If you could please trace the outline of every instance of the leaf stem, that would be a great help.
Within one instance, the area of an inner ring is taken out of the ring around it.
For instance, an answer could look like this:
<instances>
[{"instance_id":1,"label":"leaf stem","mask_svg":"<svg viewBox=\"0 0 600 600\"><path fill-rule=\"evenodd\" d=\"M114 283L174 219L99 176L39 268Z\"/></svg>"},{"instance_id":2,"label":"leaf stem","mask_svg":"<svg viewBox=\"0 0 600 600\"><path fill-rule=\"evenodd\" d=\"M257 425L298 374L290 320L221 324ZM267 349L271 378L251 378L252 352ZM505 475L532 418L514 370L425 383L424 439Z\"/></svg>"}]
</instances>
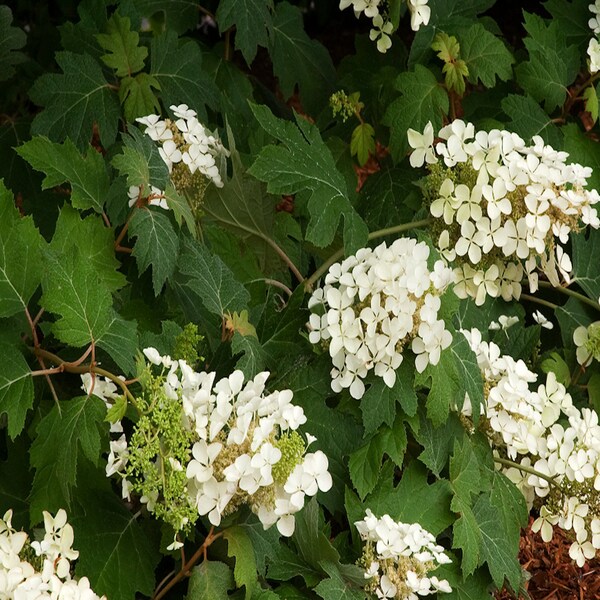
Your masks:
<instances>
[{"instance_id":1,"label":"leaf stem","mask_svg":"<svg viewBox=\"0 0 600 600\"><path fill-rule=\"evenodd\" d=\"M501 464L506 466L513 467L519 470L536 476L540 478L545 480L552 485L560 488L560 484L556 483L555 478L542 473L529 466L523 465L513 461L499 457L494 457L494 462Z\"/></svg>"},{"instance_id":2,"label":"leaf stem","mask_svg":"<svg viewBox=\"0 0 600 600\"><path fill-rule=\"evenodd\" d=\"M206 552L209 546L217 539L223 535L224 532L214 533L214 528L212 526L203 543L189 560L184 564L182 566L181 570L165 585L165 579L160 583L155 592L151 600L159 600L164 597L169 590L185 577L189 577L191 568L196 564L201 557L206 558ZM159 588L164 585L162 589Z\"/></svg>"},{"instance_id":3,"label":"leaf stem","mask_svg":"<svg viewBox=\"0 0 600 600\"><path fill-rule=\"evenodd\" d=\"M540 288L552 289L558 292L571 297L575 298L581 302L590 306L600 311L600 305L596 302L577 292L567 287L561 286L555 287L549 281L540 280L538 284Z\"/></svg>"},{"instance_id":4,"label":"leaf stem","mask_svg":"<svg viewBox=\"0 0 600 600\"><path fill-rule=\"evenodd\" d=\"M432 218L428 218L377 230L368 235L368 241L389 235L403 232L409 230L419 228L428 225L432 222ZM304 282L305 288L308 292L311 292L316 282L323 274L327 272L330 267L344 255L344 248L341 248L333 254Z\"/></svg>"},{"instance_id":5,"label":"leaf stem","mask_svg":"<svg viewBox=\"0 0 600 600\"><path fill-rule=\"evenodd\" d=\"M555 310L560 307L558 305L548 301L531 295L525 294L521 294L520 298L527 301L539 304L539 305L544 306L552 310Z\"/></svg>"},{"instance_id":6,"label":"leaf stem","mask_svg":"<svg viewBox=\"0 0 600 600\"><path fill-rule=\"evenodd\" d=\"M55 373L65 372L77 374L92 373L106 377L122 389L124 394L129 401L137 408L137 402L122 379L111 372L96 366L92 363L82 365L66 361L54 354L46 350L39 348L30 348L38 358L46 359L52 363L58 365L55 370L49 369L47 371L51 370ZM32 372L32 375L41 375L46 373L36 372ZM93 348L93 343L90 347Z\"/></svg>"}]
</instances>

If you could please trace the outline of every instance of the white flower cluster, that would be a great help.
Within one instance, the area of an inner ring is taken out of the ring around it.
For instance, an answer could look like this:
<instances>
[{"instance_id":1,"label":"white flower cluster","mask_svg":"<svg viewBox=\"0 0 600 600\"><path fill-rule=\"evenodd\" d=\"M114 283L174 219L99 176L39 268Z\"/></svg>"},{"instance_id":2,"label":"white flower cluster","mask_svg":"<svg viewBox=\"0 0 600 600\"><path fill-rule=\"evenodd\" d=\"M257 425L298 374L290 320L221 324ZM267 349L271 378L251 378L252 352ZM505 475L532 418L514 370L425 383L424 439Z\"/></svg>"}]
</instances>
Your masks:
<instances>
[{"instance_id":1,"label":"white flower cluster","mask_svg":"<svg viewBox=\"0 0 600 600\"><path fill-rule=\"evenodd\" d=\"M570 231L578 231L581 223L599 228L600 222L595 205L600 199L598 191L584 189L592 172L592 168L567 163L568 153L554 150L538 136L534 136L533 145L527 146L517 134L502 130L475 131L474 125L456 119L437 133L441 141L434 146L434 130L429 122L422 135L412 129L408 131L409 144L414 150L410 158L411 166L418 167L427 162L430 172L425 183L426 195L430 201L430 213L439 220L433 225L439 233L438 246L445 259L457 263L455 291L460 298L473 297L480 306L487 296L502 297L507 301L520 298L522 275L527 274L531 291L537 290L537 268L542 270L553 285L558 286L561 278L569 284L572 267L570 258L561 244L568 244Z\"/></svg>"},{"instance_id":2,"label":"white flower cluster","mask_svg":"<svg viewBox=\"0 0 600 600\"><path fill-rule=\"evenodd\" d=\"M340 0L339 9L343 10L351 6L357 18L363 13L367 17L372 19L373 27L370 32L370 37L371 41L377 41L377 48L379 52L384 53L391 47L392 43L390 36L394 29L393 23L388 19L389 7L388 0ZM427 25L429 21L431 13L431 9L428 5L428 0L407 0L407 5L411 15L411 27L413 31L418 31L422 25Z\"/></svg>"},{"instance_id":3,"label":"white flower cluster","mask_svg":"<svg viewBox=\"0 0 600 600\"><path fill-rule=\"evenodd\" d=\"M0 600L50 599L55 600L101 600L90 587L89 581L85 576L77 580L70 578L70 561L77 559L79 553L71 548L74 538L72 526L67 523L67 513L61 508L54 517L44 510L45 537L40 541L29 542L27 533L15 530L12 526L12 510L7 511L0 521ZM28 560L24 560L23 555L33 556L32 549L38 558L39 565L33 566Z\"/></svg>"},{"instance_id":4,"label":"white flower cluster","mask_svg":"<svg viewBox=\"0 0 600 600\"><path fill-rule=\"evenodd\" d=\"M576 357L578 362L582 367L586 367L590 365L593 359L600 360L600 321L596 321L587 326L580 326L575 329L573 333L573 340L576 346Z\"/></svg>"},{"instance_id":5,"label":"white flower cluster","mask_svg":"<svg viewBox=\"0 0 600 600\"><path fill-rule=\"evenodd\" d=\"M307 434L308 445L296 430L307 421L302 408L292 404L293 394L289 389L266 394L265 386L269 373L263 372L245 383L243 373L238 370L215 383L215 372L196 372L184 361L162 356L153 348L146 348L143 352L150 363L162 367L164 375L163 392L167 399L182 403L183 427L192 434L193 443L189 452L189 463L169 466L179 471L185 471L190 502L201 516L207 515L211 524L218 527L223 516L233 513L241 504L248 504L257 515L265 529L276 523L281 535L292 536L295 524L294 514L303 508L306 496L315 496L319 490L326 492L332 487L332 478L328 471L328 459L322 451L306 453L306 447L316 439ZM108 476L118 473L124 476L128 458L128 443L124 435L111 443L111 452L106 470ZM146 498L149 511L158 498ZM182 544L175 541L171 548L177 548Z\"/></svg>"},{"instance_id":6,"label":"white flower cluster","mask_svg":"<svg viewBox=\"0 0 600 600\"><path fill-rule=\"evenodd\" d=\"M536 391L530 389L530 384L536 383L537 377L523 362L501 354L498 346L492 342L484 342L479 330L462 331L476 355L486 384L486 405L482 408L490 428L492 444L507 456L527 469L534 469L540 476L513 467L505 468L504 472L522 491L530 507L534 504L540 505L540 517L534 522L533 531L540 531L544 541L551 541L554 524L566 531L573 531L575 539L568 552L580 567L600 549L600 429L597 412L587 408L580 410L574 406L570 395L552 372L547 373L546 382L538 386ZM466 402L462 412L468 416L471 411L470 402Z\"/></svg>"},{"instance_id":7,"label":"white flower cluster","mask_svg":"<svg viewBox=\"0 0 600 600\"><path fill-rule=\"evenodd\" d=\"M211 181L218 187L223 187L223 183L217 162L220 158L226 158L229 154L222 144L216 133L212 133L198 121L196 112L185 104L169 106L177 120L161 119L159 115L153 114L135 119L145 127L145 132L152 140L160 143L159 153L168 168L177 189L194 185L194 177L204 183ZM168 204L164 196L164 192L153 186L149 192L147 204L169 209ZM143 192L138 186L130 186L128 194L130 207L136 203Z\"/></svg>"},{"instance_id":8,"label":"white flower cluster","mask_svg":"<svg viewBox=\"0 0 600 600\"><path fill-rule=\"evenodd\" d=\"M587 51L590 61L589 70L592 75L600 70L600 43L597 36L600 34L600 0L595 0L594 4L590 4L588 7L594 16L588 21L588 25L595 35L596 37L591 38L588 45Z\"/></svg>"},{"instance_id":9,"label":"white flower cluster","mask_svg":"<svg viewBox=\"0 0 600 600\"><path fill-rule=\"evenodd\" d=\"M331 386L336 393L347 387L353 398L360 399L366 390L363 381L370 370L383 379L388 387L394 387L397 370L403 360L402 350L409 344L416 357L416 368L421 373L428 364L437 365L441 352L451 344L452 338L438 314L441 304L440 297L451 281L452 271L439 259L431 272L428 267L429 249L426 243L407 238L399 238L389 248L383 243L374 249L363 248L340 263L331 266L325 278L325 286L314 291L309 301L309 307L312 311L309 322L310 331L309 338L313 344L326 343L333 365Z\"/></svg>"},{"instance_id":10,"label":"white flower cluster","mask_svg":"<svg viewBox=\"0 0 600 600\"><path fill-rule=\"evenodd\" d=\"M381 599L416 600L418 596L425 596L441 592L450 593L452 590L447 580L439 580L436 576L429 576L429 572L435 569L440 565L450 563L450 559L444 552L444 548L436 543L435 537L417 523L409 524L394 521L388 514L379 519L367 508L364 520L356 522L355 525L362 539L366 544L359 564L365 569L366 589Z\"/></svg>"}]
</instances>

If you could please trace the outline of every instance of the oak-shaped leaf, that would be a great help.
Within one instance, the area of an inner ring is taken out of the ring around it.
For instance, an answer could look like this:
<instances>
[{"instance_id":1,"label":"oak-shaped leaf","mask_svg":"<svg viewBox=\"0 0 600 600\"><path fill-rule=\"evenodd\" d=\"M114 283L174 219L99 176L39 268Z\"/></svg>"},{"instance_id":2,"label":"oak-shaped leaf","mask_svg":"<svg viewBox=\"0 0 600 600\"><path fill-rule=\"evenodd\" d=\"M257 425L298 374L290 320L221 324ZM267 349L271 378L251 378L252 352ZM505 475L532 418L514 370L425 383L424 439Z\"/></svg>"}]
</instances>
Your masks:
<instances>
[{"instance_id":1,"label":"oak-shaped leaf","mask_svg":"<svg viewBox=\"0 0 600 600\"><path fill-rule=\"evenodd\" d=\"M42 183L42 189L48 189L68 182L71 188L70 200L74 207L83 210L92 208L96 213L102 213L104 204L108 194L110 182L103 156L89 145L84 156L69 138L62 143L56 143L44 136L37 136L16 149L19 155L25 159L35 170L43 172L46 176Z\"/></svg>"},{"instance_id":2,"label":"oak-shaped leaf","mask_svg":"<svg viewBox=\"0 0 600 600\"><path fill-rule=\"evenodd\" d=\"M44 109L36 115L32 124L32 133L46 135L52 140L60 142L70 137L80 150L86 148L92 138L94 126L98 128L101 143L107 149L116 139L120 109L117 95L110 87L105 78L100 64L87 54L76 54L72 52L59 52L54 56L63 74L47 73L37 79L30 91L30 98Z\"/></svg>"},{"instance_id":3,"label":"oak-shaped leaf","mask_svg":"<svg viewBox=\"0 0 600 600\"><path fill-rule=\"evenodd\" d=\"M256 118L263 129L281 143L280 145L271 144L263 148L249 171L253 175L259 179L266 182L268 191L275 194L293 194L306 190L310 195L308 202L309 220L306 233L306 239L317 246L326 247L333 242L342 214L344 222L344 246L348 252L352 252L365 244L368 233L366 225L350 202L347 186L344 177L337 168L331 152L322 139L317 127L296 115L295 123L276 118L266 106L254 105L252 109Z\"/></svg>"}]
</instances>

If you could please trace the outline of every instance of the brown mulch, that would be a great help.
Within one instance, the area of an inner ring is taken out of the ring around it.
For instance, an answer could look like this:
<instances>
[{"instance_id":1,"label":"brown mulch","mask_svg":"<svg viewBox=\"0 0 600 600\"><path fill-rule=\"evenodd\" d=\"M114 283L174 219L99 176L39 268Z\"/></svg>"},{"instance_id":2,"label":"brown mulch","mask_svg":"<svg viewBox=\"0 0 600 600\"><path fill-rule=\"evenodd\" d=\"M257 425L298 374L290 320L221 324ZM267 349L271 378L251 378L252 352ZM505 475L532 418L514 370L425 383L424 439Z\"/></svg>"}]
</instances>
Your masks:
<instances>
[{"instance_id":1,"label":"brown mulch","mask_svg":"<svg viewBox=\"0 0 600 600\"><path fill-rule=\"evenodd\" d=\"M586 562L583 568L579 568L569 556L569 549L571 542L561 529L555 528L553 539L549 543L545 543L539 534L533 533L530 528L534 518L530 518L529 528L522 530L519 557L522 566L531 574L531 578L524 585L531 600L600 600L600 559L596 558ZM515 595L503 589L495 595L496 600L515 600ZM525 597L520 595L519 600Z\"/></svg>"}]
</instances>

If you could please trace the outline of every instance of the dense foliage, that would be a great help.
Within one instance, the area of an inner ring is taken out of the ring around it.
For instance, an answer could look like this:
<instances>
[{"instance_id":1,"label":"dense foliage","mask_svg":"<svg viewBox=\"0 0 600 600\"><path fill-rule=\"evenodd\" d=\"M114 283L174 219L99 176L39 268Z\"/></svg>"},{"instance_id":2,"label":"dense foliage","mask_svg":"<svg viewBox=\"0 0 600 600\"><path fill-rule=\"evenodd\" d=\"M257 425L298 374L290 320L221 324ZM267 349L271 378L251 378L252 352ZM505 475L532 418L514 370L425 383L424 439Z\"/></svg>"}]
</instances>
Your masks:
<instances>
[{"instance_id":1,"label":"dense foliage","mask_svg":"<svg viewBox=\"0 0 600 600\"><path fill-rule=\"evenodd\" d=\"M270 600L400 598L483 599L504 587L518 593L528 575L517 560L520 531L530 516L546 542L558 527L571 537L570 556L580 567L600 550L600 232L600 147L598 140L600 57L600 0L548 0L525 9L492 0L171 0L65 0L58 3L20 2L0 7L0 513L0 598L161 598Z\"/></svg>"}]
</instances>

